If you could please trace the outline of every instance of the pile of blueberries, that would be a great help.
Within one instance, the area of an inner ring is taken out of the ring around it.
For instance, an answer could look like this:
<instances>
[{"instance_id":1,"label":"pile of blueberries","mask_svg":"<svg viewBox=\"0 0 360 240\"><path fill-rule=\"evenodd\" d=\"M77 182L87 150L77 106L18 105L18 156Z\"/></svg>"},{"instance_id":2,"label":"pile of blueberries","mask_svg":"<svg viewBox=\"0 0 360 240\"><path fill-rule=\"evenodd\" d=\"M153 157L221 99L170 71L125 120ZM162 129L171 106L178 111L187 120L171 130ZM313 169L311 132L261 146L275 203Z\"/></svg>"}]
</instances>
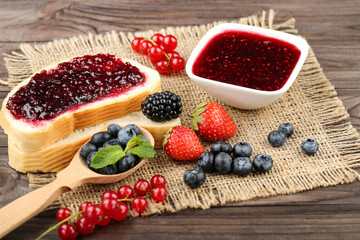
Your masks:
<instances>
[{"instance_id":1,"label":"pile of blueberries","mask_svg":"<svg viewBox=\"0 0 360 240\"><path fill-rule=\"evenodd\" d=\"M199 157L198 162L199 168L193 168L185 172L184 176L184 180L187 185L192 188L200 187L205 181L206 177L205 173L212 172L223 174L233 173L239 176L244 177L250 174L253 169L258 172L263 173L270 171L273 165L273 160L269 155L263 154L259 154L254 157L252 162L249 157L252 155L253 151L249 143L245 142L238 142L233 147L228 143L222 142L218 142L211 145L210 151L204 153Z\"/></svg>"},{"instance_id":2,"label":"pile of blueberries","mask_svg":"<svg viewBox=\"0 0 360 240\"><path fill-rule=\"evenodd\" d=\"M128 153L126 153L125 157L113 165L109 165L103 168L95 169L90 166L93 159L97 151L108 146L115 145L120 145L124 151L129 140L141 134L140 128L134 124L130 124L122 128L117 124L110 124L107 129L107 131L98 132L93 135L90 142L86 143L81 149L80 154L85 160L90 169L98 173L108 175L118 174L127 171L136 165L141 160L138 156ZM143 141L148 141L143 136Z\"/></svg>"},{"instance_id":3,"label":"pile of blueberries","mask_svg":"<svg viewBox=\"0 0 360 240\"><path fill-rule=\"evenodd\" d=\"M275 147L279 147L283 145L286 141L286 138L292 136L294 133L294 126L290 123L282 123L278 128L278 130L273 131L269 133L268 137L268 141L271 146ZM312 155L316 153L318 150L318 146L319 146L315 139L311 139L310 138L305 140L301 143L301 149L304 153L308 155Z\"/></svg>"},{"instance_id":4,"label":"pile of blueberries","mask_svg":"<svg viewBox=\"0 0 360 240\"><path fill-rule=\"evenodd\" d=\"M249 160L253 151L249 143L245 142L237 142L233 148L230 144L222 142L217 142L211 146L210 152L206 152L201 155L198 160L198 164L199 168L193 168L185 172L184 177L184 181L189 187L194 188L200 187L205 181L207 172L216 172L220 174L227 174L231 172L241 177L245 177L251 173L253 169L257 172L262 173L269 172L273 165L273 160L269 155L263 154L259 154L254 157L253 161ZM276 147L280 147L286 142L286 138L292 136L294 133L294 126L290 123L281 123L277 130L270 132L268 136L268 141L271 146ZM306 139L301 144L301 150L308 155L314 155L318 150L318 143L312 139Z\"/></svg>"}]
</instances>

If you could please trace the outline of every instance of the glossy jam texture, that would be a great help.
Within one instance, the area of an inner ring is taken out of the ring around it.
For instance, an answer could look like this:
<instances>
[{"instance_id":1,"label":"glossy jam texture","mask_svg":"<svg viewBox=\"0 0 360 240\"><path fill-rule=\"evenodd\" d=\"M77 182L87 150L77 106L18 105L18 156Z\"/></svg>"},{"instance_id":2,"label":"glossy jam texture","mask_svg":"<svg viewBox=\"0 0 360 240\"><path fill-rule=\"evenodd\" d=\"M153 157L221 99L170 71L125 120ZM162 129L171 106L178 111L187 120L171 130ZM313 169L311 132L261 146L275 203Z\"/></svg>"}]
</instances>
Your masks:
<instances>
[{"instance_id":1,"label":"glossy jam texture","mask_svg":"<svg viewBox=\"0 0 360 240\"><path fill-rule=\"evenodd\" d=\"M196 75L205 78L226 83L264 91L275 91L281 89L287 81L300 57L300 51L296 46L278 39L272 38L254 33L233 30L221 33L212 38L204 48L194 63L192 71Z\"/></svg>"},{"instance_id":2,"label":"glossy jam texture","mask_svg":"<svg viewBox=\"0 0 360 240\"><path fill-rule=\"evenodd\" d=\"M137 67L133 66L129 63L124 63L118 58L112 55L99 54L91 56L89 55L75 58L67 62L61 63L54 69L47 71L43 71L33 76L29 83L18 90L8 101L6 107L16 119L23 119L32 121L49 120L70 109L76 108L81 105L123 93L145 81L144 77Z\"/></svg>"}]
</instances>

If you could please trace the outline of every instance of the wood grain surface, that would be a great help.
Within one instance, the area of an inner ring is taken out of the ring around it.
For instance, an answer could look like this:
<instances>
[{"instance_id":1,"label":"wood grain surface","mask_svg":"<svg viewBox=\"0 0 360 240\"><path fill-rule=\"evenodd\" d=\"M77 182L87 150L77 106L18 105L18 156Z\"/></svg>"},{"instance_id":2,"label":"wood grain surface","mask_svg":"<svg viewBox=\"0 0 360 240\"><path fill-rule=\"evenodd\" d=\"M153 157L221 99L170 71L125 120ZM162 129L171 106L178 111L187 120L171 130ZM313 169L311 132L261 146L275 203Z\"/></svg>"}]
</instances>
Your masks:
<instances>
[{"instance_id":1,"label":"wood grain surface","mask_svg":"<svg viewBox=\"0 0 360 240\"><path fill-rule=\"evenodd\" d=\"M156 30L168 26L193 25L208 23L217 20L230 20L273 8L276 13L276 21L284 21L291 17L296 18L296 27L311 45L327 77L335 87L346 108L349 112L351 123L360 131L360 1L356 0L339 1L335 0L306 1L302 0L282 1L250 1L210 0L196 1L190 0L176 1L154 0L143 1L139 0L41 1L10 0L0 2L0 53L9 53L18 49L19 43L40 43L55 39L69 37L90 32L101 33L113 30L120 31L134 31L152 29ZM80 239L220 239L266 239L360 239L360 182L319 189L296 194L229 204L204 211L191 209L172 214L157 216L128 219L119 223L113 222L107 227L96 229L94 233ZM26 176L11 169L8 164L6 135L0 129L0 207L30 191ZM56 223L55 211L47 211L33 218L3 239L34 239L49 227ZM0 79L6 79L7 75L3 60L0 58ZM2 101L9 89L0 85L0 96ZM58 239L56 231L49 235L44 239Z\"/></svg>"}]
</instances>

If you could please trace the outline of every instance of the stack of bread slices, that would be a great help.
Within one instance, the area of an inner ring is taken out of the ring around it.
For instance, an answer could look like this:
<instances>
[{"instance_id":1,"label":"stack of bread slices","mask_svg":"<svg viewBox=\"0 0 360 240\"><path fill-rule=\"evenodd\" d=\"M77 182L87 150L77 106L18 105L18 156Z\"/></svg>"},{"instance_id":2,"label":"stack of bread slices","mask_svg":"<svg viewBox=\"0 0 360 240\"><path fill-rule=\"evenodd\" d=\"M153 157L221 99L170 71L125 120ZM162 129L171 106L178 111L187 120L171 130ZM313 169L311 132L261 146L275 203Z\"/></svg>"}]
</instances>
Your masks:
<instances>
[{"instance_id":1,"label":"stack of bread slices","mask_svg":"<svg viewBox=\"0 0 360 240\"><path fill-rule=\"evenodd\" d=\"M69 110L57 116L53 119L45 121L40 124L33 124L21 119L16 119L6 107L8 100L20 87L25 85L29 82L31 78L24 81L14 88L8 95L3 102L0 114L0 123L5 132L8 136L8 143L9 163L15 169L21 172L56 172L60 171L67 166L81 146L90 139L93 134L100 131L104 131L109 123L116 123L122 126L133 123L148 130L153 136L156 143L155 147L160 147L166 131L173 127L181 124L179 118L168 121L160 122L155 122L146 118L141 111L141 103L150 94L161 91L161 82L158 72L131 60L123 59L123 62L128 62L137 67L146 79L145 83L135 87L123 94L86 104L80 106L74 110ZM44 69L53 69L57 64Z\"/></svg>"}]
</instances>

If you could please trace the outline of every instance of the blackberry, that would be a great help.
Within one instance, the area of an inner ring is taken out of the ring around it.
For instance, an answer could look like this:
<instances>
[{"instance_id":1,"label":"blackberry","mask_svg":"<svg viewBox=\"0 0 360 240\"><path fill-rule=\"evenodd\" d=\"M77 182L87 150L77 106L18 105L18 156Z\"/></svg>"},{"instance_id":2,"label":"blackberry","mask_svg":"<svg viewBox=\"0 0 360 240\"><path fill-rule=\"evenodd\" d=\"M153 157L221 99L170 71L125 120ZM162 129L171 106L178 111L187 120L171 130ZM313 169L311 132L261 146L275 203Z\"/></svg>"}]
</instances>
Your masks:
<instances>
[{"instance_id":1,"label":"blackberry","mask_svg":"<svg viewBox=\"0 0 360 240\"><path fill-rule=\"evenodd\" d=\"M182 111L182 105L180 96L168 91L156 93L146 96L148 97L142 102L141 106L143 114L150 119L158 122L168 120L174 119L178 118Z\"/></svg>"}]
</instances>

